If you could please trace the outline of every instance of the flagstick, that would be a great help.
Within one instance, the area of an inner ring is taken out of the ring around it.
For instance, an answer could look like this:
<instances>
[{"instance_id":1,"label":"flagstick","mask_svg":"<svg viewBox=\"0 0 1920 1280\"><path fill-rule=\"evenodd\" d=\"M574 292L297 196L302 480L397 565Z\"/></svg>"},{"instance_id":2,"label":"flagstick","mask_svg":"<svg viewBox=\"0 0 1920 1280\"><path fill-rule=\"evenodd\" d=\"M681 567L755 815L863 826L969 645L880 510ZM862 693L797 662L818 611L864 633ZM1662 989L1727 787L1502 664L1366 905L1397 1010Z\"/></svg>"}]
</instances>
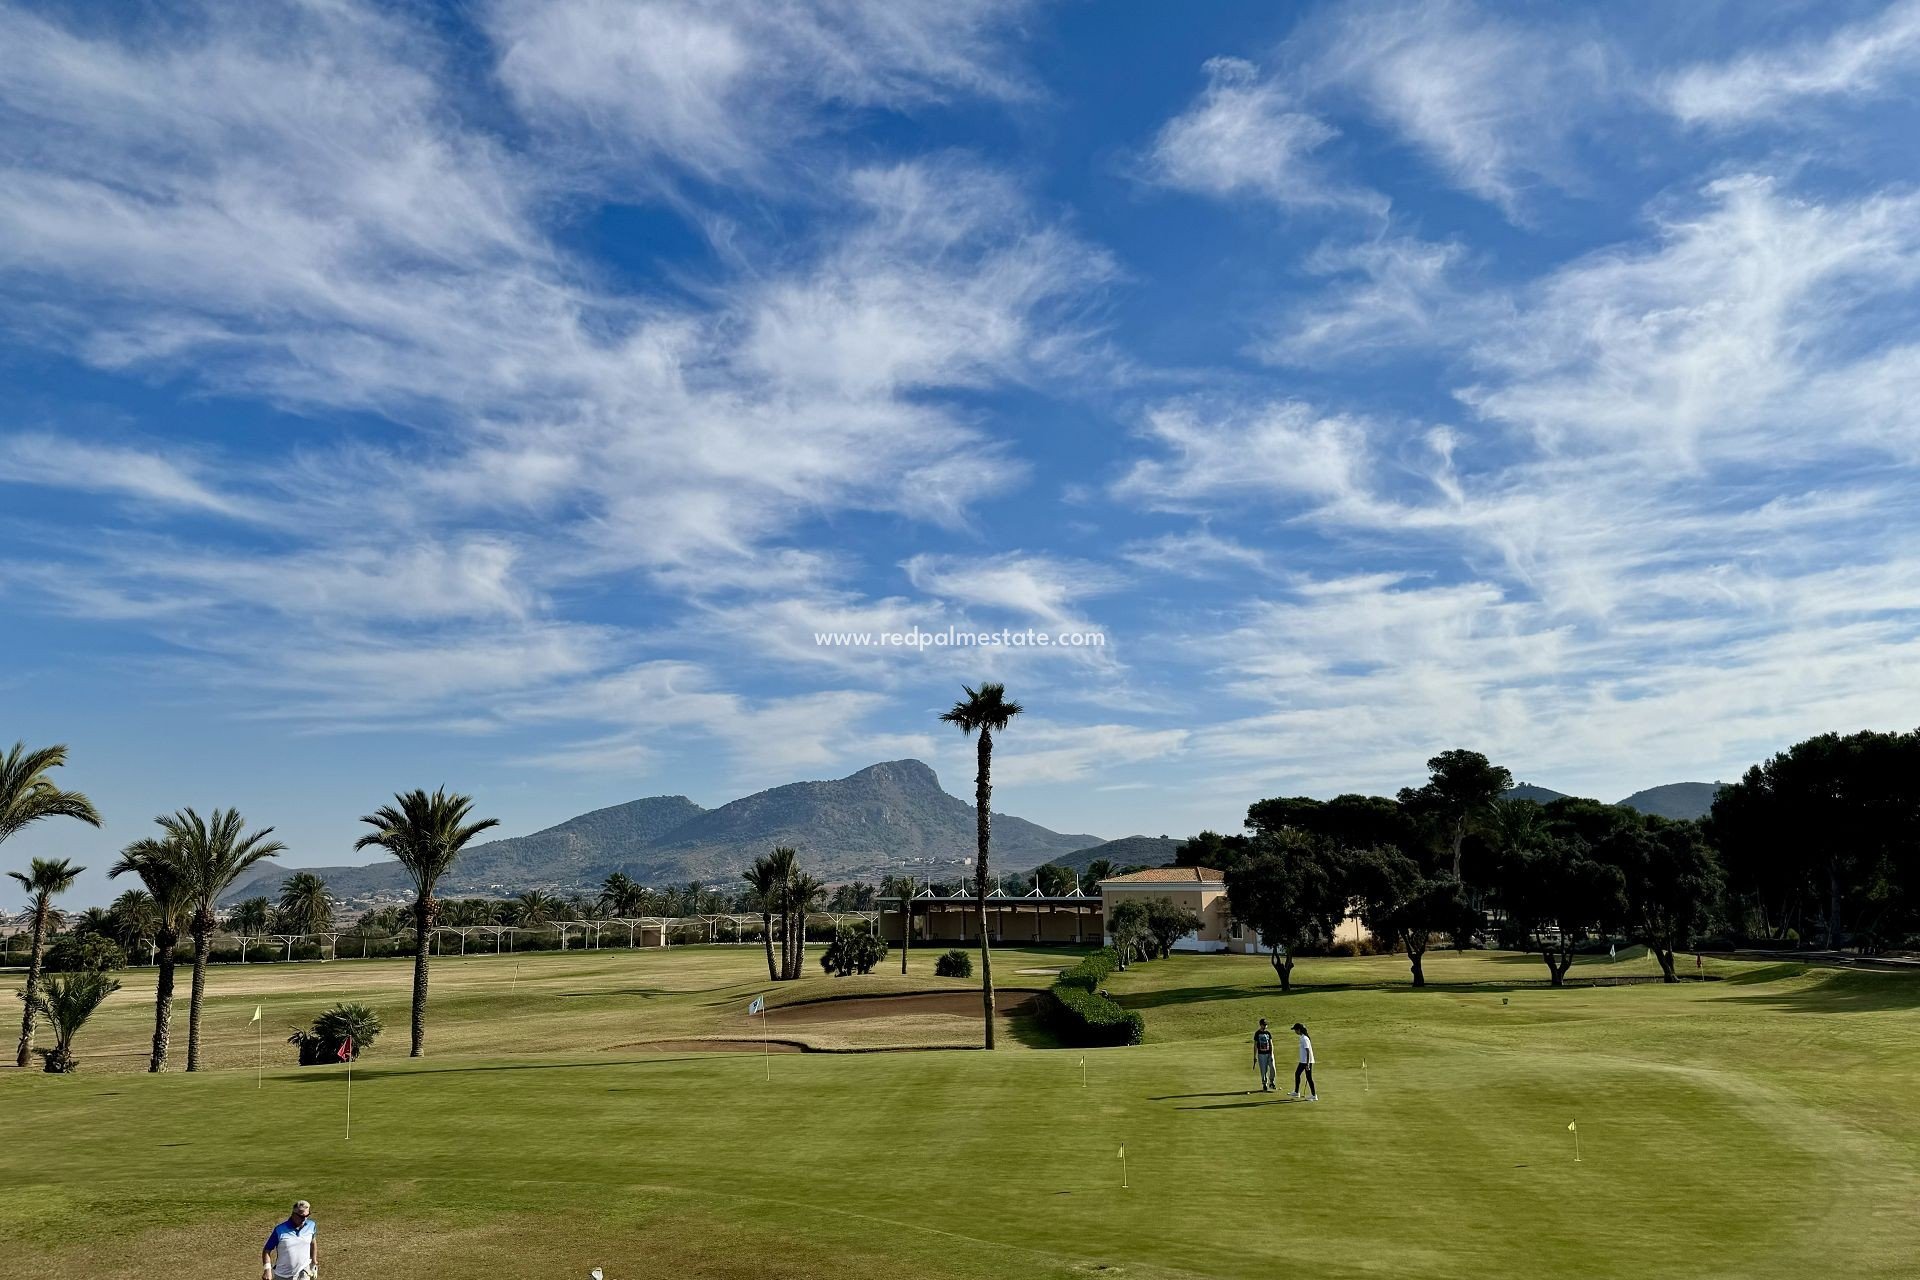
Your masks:
<instances>
[{"instance_id":1,"label":"flagstick","mask_svg":"<svg viewBox=\"0 0 1920 1280\"><path fill-rule=\"evenodd\" d=\"M351 1083L352 1057L350 1052L347 1061L347 1087L346 1110L346 1140L350 1142L351 1122Z\"/></svg>"},{"instance_id":2,"label":"flagstick","mask_svg":"<svg viewBox=\"0 0 1920 1280\"><path fill-rule=\"evenodd\" d=\"M1579 1137L1577 1128L1574 1130L1576 1142L1576 1163L1581 1162Z\"/></svg>"},{"instance_id":3,"label":"flagstick","mask_svg":"<svg viewBox=\"0 0 1920 1280\"><path fill-rule=\"evenodd\" d=\"M1123 1178L1122 1189L1128 1189L1127 1164L1123 1145L1121 1156L1123 1171Z\"/></svg>"},{"instance_id":4,"label":"flagstick","mask_svg":"<svg viewBox=\"0 0 1920 1280\"><path fill-rule=\"evenodd\" d=\"M257 1090L263 1088L263 1047L261 1019L256 1018L257 1080Z\"/></svg>"},{"instance_id":5,"label":"flagstick","mask_svg":"<svg viewBox=\"0 0 1920 1280\"><path fill-rule=\"evenodd\" d=\"M767 1016L765 1007L763 1002L760 1014L763 1026L763 1057L766 1067L766 1080L770 1082L771 1077L770 1056L770 1041L767 1023Z\"/></svg>"},{"instance_id":6,"label":"flagstick","mask_svg":"<svg viewBox=\"0 0 1920 1280\"><path fill-rule=\"evenodd\" d=\"M1082 1071L1082 1088L1087 1087L1086 1066L1084 1057L1079 1064Z\"/></svg>"},{"instance_id":7,"label":"flagstick","mask_svg":"<svg viewBox=\"0 0 1920 1280\"><path fill-rule=\"evenodd\" d=\"M1366 1060L1363 1057L1363 1092L1370 1093L1370 1076Z\"/></svg>"}]
</instances>

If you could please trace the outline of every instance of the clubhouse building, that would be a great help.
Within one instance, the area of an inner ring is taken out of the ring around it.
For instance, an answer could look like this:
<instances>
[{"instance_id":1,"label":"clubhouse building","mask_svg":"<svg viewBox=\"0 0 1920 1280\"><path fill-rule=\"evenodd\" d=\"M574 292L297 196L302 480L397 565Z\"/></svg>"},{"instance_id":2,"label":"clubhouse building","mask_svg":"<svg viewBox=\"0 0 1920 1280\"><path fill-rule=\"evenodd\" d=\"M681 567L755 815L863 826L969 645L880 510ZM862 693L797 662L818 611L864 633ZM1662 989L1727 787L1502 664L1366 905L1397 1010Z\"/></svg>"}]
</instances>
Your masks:
<instances>
[{"instance_id":1,"label":"clubhouse building","mask_svg":"<svg viewBox=\"0 0 1920 1280\"><path fill-rule=\"evenodd\" d=\"M1108 921L1120 902L1162 899L1193 910L1202 922L1200 928L1174 944L1179 951L1258 953L1258 939L1230 919L1223 873L1206 867L1161 867L1113 877L1097 882L1095 895L1082 892L1048 896L1035 891L1019 897L990 892L987 901L987 932L994 945L1093 944L1109 940ZM928 886L903 904L899 897L880 897L881 932L891 945L900 945L904 921L911 920L913 946L979 943L978 900L964 887L945 895Z\"/></svg>"}]
</instances>

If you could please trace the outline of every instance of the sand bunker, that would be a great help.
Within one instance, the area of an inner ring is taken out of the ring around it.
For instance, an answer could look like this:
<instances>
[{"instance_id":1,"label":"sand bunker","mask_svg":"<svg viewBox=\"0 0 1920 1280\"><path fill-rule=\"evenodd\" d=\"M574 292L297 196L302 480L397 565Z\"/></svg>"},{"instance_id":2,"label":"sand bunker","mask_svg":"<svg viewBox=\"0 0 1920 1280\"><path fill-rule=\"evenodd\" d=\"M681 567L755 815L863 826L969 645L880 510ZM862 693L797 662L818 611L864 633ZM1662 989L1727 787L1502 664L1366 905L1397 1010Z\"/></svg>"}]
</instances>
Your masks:
<instances>
[{"instance_id":1,"label":"sand bunker","mask_svg":"<svg viewBox=\"0 0 1920 1280\"><path fill-rule=\"evenodd\" d=\"M794 1041L770 1040L763 1045L761 1040L709 1039L668 1039L609 1046L610 1050L631 1050L643 1052L671 1052L675 1053L704 1052L801 1053L807 1051L806 1047Z\"/></svg>"},{"instance_id":2,"label":"sand bunker","mask_svg":"<svg viewBox=\"0 0 1920 1280\"><path fill-rule=\"evenodd\" d=\"M981 1009L980 996L977 990L884 996L836 998L768 1009L767 1020L772 1028L812 1025L932 1014L978 1019ZM996 991L996 1012L1003 1015L1025 1012L1040 992L1026 990Z\"/></svg>"}]
</instances>

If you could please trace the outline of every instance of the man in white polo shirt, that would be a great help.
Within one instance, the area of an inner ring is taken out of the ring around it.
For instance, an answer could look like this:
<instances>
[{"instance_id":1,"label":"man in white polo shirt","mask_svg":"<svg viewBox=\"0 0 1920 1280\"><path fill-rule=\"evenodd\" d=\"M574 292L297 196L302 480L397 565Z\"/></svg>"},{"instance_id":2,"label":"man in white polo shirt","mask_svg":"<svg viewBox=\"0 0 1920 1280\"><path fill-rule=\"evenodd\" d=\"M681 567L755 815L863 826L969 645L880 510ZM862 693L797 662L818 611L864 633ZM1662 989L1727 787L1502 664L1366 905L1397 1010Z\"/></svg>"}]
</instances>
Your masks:
<instances>
[{"instance_id":1,"label":"man in white polo shirt","mask_svg":"<svg viewBox=\"0 0 1920 1280\"><path fill-rule=\"evenodd\" d=\"M316 1229L308 1201L299 1200L294 1203L289 1219L272 1229L263 1250L263 1280L318 1280Z\"/></svg>"}]
</instances>

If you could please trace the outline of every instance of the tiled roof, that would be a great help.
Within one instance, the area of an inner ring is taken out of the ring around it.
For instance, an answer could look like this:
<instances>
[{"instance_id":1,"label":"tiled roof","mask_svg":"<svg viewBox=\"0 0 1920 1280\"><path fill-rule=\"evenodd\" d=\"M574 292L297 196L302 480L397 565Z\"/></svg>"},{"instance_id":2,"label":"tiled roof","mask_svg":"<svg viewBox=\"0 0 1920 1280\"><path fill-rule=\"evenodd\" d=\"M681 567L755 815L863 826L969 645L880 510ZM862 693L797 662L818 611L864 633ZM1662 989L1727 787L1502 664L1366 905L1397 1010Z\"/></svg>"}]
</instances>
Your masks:
<instances>
[{"instance_id":1,"label":"tiled roof","mask_svg":"<svg viewBox=\"0 0 1920 1280\"><path fill-rule=\"evenodd\" d=\"M1100 885L1115 884L1165 883L1172 884L1203 883L1224 883L1224 874L1216 869L1201 867L1160 867L1107 878L1100 881Z\"/></svg>"}]
</instances>

